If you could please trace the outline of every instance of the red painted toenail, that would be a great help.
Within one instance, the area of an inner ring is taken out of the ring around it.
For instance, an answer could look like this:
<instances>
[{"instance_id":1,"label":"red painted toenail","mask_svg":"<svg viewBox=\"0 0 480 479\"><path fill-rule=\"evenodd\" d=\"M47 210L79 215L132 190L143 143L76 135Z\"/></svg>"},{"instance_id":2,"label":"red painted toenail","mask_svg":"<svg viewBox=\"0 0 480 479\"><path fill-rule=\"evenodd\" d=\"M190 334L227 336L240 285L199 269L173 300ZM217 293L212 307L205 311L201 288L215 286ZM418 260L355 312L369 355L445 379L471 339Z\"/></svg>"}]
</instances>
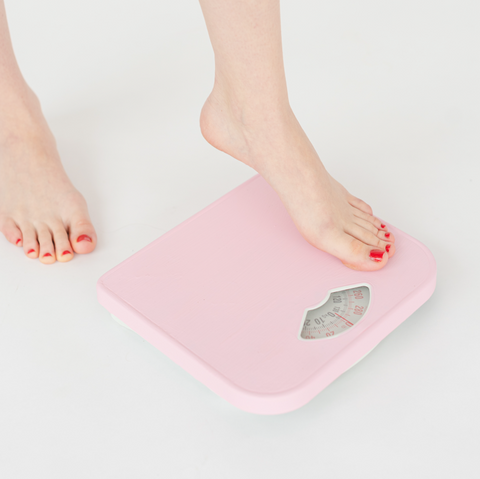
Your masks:
<instances>
[{"instance_id":1,"label":"red painted toenail","mask_svg":"<svg viewBox=\"0 0 480 479\"><path fill-rule=\"evenodd\" d=\"M388 238L390 237L390 233L385 233L385 237Z\"/></svg>"},{"instance_id":2,"label":"red painted toenail","mask_svg":"<svg viewBox=\"0 0 480 479\"><path fill-rule=\"evenodd\" d=\"M71 254L71 252L69 251L64 251L62 254L62 256L66 254Z\"/></svg>"},{"instance_id":3,"label":"red painted toenail","mask_svg":"<svg viewBox=\"0 0 480 479\"><path fill-rule=\"evenodd\" d=\"M375 261L380 262L382 261L384 253L384 251L378 250L372 250L370 253L370 258Z\"/></svg>"},{"instance_id":4,"label":"red painted toenail","mask_svg":"<svg viewBox=\"0 0 480 479\"><path fill-rule=\"evenodd\" d=\"M89 236L85 235L82 235L77 238L77 242L80 242L86 240L84 241L92 242L92 240Z\"/></svg>"},{"instance_id":5,"label":"red painted toenail","mask_svg":"<svg viewBox=\"0 0 480 479\"><path fill-rule=\"evenodd\" d=\"M386 248L387 254L390 250L391 245L387 244L389 245L386 245Z\"/></svg>"},{"instance_id":6,"label":"red painted toenail","mask_svg":"<svg viewBox=\"0 0 480 479\"><path fill-rule=\"evenodd\" d=\"M43 257L52 256L50 253L45 253L47 254L43 255Z\"/></svg>"},{"instance_id":7,"label":"red painted toenail","mask_svg":"<svg viewBox=\"0 0 480 479\"><path fill-rule=\"evenodd\" d=\"M381 228L385 228L387 226L385 224L381 224Z\"/></svg>"},{"instance_id":8,"label":"red painted toenail","mask_svg":"<svg viewBox=\"0 0 480 479\"><path fill-rule=\"evenodd\" d=\"M27 254L29 254L33 252L36 252L34 251L36 250L33 249L29 250Z\"/></svg>"},{"instance_id":9,"label":"red painted toenail","mask_svg":"<svg viewBox=\"0 0 480 479\"><path fill-rule=\"evenodd\" d=\"M16 241L16 245L18 245L18 244L21 240L22 239L19 239Z\"/></svg>"}]
</instances>

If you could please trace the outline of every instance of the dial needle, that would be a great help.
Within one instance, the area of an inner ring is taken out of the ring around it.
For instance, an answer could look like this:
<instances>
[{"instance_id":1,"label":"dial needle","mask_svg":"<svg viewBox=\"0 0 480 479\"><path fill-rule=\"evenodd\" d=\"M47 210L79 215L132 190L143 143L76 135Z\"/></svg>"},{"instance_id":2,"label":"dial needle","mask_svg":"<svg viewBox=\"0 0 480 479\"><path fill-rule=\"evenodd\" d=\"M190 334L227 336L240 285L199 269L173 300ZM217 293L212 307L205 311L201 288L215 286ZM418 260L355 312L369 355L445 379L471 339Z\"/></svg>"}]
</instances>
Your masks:
<instances>
[{"instance_id":1,"label":"dial needle","mask_svg":"<svg viewBox=\"0 0 480 479\"><path fill-rule=\"evenodd\" d=\"M336 313L334 313L346 322L349 326L353 326L353 323L350 322L338 314Z\"/></svg>"}]
</instances>

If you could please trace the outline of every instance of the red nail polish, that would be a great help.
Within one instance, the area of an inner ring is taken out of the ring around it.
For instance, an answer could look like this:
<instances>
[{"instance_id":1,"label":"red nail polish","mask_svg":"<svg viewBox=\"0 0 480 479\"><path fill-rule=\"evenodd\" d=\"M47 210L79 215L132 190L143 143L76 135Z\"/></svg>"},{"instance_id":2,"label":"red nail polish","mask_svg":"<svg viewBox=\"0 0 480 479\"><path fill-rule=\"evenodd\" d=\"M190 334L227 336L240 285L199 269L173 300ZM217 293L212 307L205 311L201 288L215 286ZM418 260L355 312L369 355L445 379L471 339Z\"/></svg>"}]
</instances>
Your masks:
<instances>
[{"instance_id":1,"label":"red nail polish","mask_svg":"<svg viewBox=\"0 0 480 479\"><path fill-rule=\"evenodd\" d=\"M16 245L18 245L18 244L21 240L22 239L19 239L16 241Z\"/></svg>"},{"instance_id":2,"label":"red nail polish","mask_svg":"<svg viewBox=\"0 0 480 479\"><path fill-rule=\"evenodd\" d=\"M390 250L391 245L389 243L387 246L386 244L386 248L387 254Z\"/></svg>"},{"instance_id":3,"label":"red nail polish","mask_svg":"<svg viewBox=\"0 0 480 479\"><path fill-rule=\"evenodd\" d=\"M390 233L385 233L385 237L388 238L390 237Z\"/></svg>"},{"instance_id":4,"label":"red nail polish","mask_svg":"<svg viewBox=\"0 0 480 479\"><path fill-rule=\"evenodd\" d=\"M80 242L86 240L84 241L92 242L92 240L89 236L85 235L81 235L77 238L77 242Z\"/></svg>"},{"instance_id":5,"label":"red nail polish","mask_svg":"<svg viewBox=\"0 0 480 479\"><path fill-rule=\"evenodd\" d=\"M381 228L385 228L387 226L385 224L381 224Z\"/></svg>"},{"instance_id":6,"label":"red nail polish","mask_svg":"<svg viewBox=\"0 0 480 479\"><path fill-rule=\"evenodd\" d=\"M64 251L62 254L62 256L66 254L71 254L71 252L69 251Z\"/></svg>"},{"instance_id":7,"label":"red nail polish","mask_svg":"<svg viewBox=\"0 0 480 479\"><path fill-rule=\"evenodd\" d=\"M27 254L29 254L33 252L36 252L34 251L36 250L33 249L29 250Z\"/></svg>"},{"instance_id":8,"label":"red nail polish","mask_svg":"<svg viewBox=\"0 0 480 479\"><path fill-rule=\"evenodd\" d=\"M45 253L47 254L43 255L43 257L52 256L50 253Z\"/></svg>"},{"instance_id":9,"label":"red nail polish","mask_svg":"<svg viewBox=\"0 0 480 479\"><path fill-rule=\"evenodd\" d=\"M377 262L381 262L384 254L384 251L378 250L372 250L370 253L370 258L375 261Z\"/></svg>"}]
</instances>

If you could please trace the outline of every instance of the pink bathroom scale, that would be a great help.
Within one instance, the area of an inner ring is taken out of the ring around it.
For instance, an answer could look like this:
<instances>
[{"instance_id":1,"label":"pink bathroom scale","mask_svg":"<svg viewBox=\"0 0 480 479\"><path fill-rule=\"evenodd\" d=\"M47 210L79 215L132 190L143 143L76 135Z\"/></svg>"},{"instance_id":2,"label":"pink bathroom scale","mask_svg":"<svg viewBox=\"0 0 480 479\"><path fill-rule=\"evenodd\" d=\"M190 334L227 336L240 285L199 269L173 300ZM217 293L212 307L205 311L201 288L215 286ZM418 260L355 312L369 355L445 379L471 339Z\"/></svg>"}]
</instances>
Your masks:
<instances>
[{"instance_id":1,"label":"pink bathroom scale","mask_svg":"<svg viewBox=\"0 0 480 479\"><path fill-rule=\"evenodd\" d=\"M390 225L396 239L396 253L382 270L375 272L362 272L349 269L336 258L313 247L299 233L278 196L260 175L256 175L136 253L102 276L97 285L99 302L119 321L137 333L221 397L245 411L263 414L280 414L301 407L362 358L425 302L435 290L436 266L432 253L417 240Z\"/></svg>"}]
</instances>

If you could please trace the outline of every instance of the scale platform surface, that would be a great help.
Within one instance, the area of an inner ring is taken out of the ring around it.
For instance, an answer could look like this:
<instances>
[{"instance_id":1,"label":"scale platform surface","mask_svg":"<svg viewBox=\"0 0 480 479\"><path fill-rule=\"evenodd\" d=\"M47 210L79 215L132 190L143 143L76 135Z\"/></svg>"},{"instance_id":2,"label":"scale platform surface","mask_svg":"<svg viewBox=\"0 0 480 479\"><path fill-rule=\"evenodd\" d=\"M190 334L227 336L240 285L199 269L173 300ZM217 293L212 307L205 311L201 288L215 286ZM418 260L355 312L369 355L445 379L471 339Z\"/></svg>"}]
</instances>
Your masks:
<instances>
[{"instance_id":1,"label":"scale platform surface","mask_svg":"<svg viewBox=\"0 0 480 479\"><path fill-rule=\"evenodd\" d=\"M388 229L395 234L396 253L381 271L365 272L350 270L336 258L313 247L299 233L278 196L260 175L256 175L160 237L102 276L97 283L98 301L119 321L137 333L220 396L245 411L262 414L281 414L301 407L362 358L425 302L434 292L436 280L436 266L432 253L417 240L390 225Z\"/></svg>"}]
</instances>

